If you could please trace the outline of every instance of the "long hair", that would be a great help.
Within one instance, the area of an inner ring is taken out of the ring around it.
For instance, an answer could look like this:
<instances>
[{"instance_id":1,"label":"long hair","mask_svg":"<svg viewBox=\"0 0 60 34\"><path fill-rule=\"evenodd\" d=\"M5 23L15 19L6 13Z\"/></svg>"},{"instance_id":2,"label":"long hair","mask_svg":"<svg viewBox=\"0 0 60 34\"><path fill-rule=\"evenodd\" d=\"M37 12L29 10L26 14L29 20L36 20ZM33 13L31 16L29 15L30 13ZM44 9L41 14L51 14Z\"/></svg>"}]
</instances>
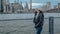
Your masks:
<instances>
[{"instance_id":1,"label":"long hair","mask_svg":"<svg viewBox=\"0 0 60 34\"><path fill-rule=\"evenodd\" d=\"M39 10L39 12L43 14L43 11Z\"/></svg>"},{"instance_id":2,"label":"long hair","mask_svg":"<svg viewBox=\"0 0 60 34\"><path fill-rule=\"evenodd\" d=\"M44 18L44 14L43 11L39 10L39 11L42 15Z\"/></svg>"},{"instance_id":3,"label":"long hair","mask_svg":"<svg viewBox=\"0 0 60 34\"><path fill-rule=\"evenodd\" d=\"M43 13L43 11L39 10L40 13Z\"/></svg>"}]
</instances>

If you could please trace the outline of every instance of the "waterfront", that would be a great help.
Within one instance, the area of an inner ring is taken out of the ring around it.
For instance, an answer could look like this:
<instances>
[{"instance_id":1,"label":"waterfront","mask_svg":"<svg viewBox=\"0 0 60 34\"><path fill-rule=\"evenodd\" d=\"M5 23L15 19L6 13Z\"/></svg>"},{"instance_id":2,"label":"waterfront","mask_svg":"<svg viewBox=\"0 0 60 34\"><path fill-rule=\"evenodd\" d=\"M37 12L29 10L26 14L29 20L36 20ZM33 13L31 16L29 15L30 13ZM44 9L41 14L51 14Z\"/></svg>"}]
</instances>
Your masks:
<instances>
[{"instance_id":1,"label":"waterfront","mask_svg":"<svg viewBox=\"0 0 60 34\"><path fill-rule=\"evenodd\" d=\"M10 19L8 20L13 19L30 19L34 17L34 13L25 13L21 14L0 14L0 20L7 20ZM44 18L49 18L51 16L56 17L60 17L60 13L44 13Z\"/></svg>"},{"instance_id":2,"label":"waterfront","mask_svg":"<svg viewBox=\"0 0 60 34\"><path fill-rule=\"evenodd\" d=\"M0 21L0 34L36 34L36 32L34 26L33 20L12 20L10 21ZM60 18L55 18L54 21L54 34L60 34L60 21L59 23L60 19ZM42 29L42 34L49 34L49 21L50 20L46 19L44 21L43 31Z\"/></svg>"}]
</instances>

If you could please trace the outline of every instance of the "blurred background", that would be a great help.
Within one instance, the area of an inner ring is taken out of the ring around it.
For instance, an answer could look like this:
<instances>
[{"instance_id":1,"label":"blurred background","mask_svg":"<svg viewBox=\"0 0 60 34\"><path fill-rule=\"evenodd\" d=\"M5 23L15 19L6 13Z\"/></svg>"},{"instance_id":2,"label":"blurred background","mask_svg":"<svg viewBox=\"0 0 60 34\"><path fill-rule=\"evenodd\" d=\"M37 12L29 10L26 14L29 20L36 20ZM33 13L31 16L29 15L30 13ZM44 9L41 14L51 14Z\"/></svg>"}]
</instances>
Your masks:
<instances>
[{"instance_id":1,"label":"blurred background","mask_svg":"<svg viewBox=\"0 0 60 34\"><path fill-rule=\"evenodd\" d=\"M0 34L36 34L36 28L35 30L33 21L34 15L34 10L37 9L42 10L44 13L44 24L42 32L42 34L49 34L49 18L50 16L54 17L54 34L60 34L60 0L0 0Z\"/></svg>"},{"instance_id":2,"label":"blurred background","mask_svg":"<svg viewBox=\"0 0 60 34\"><path fill-rule=\"evenodd\" d=\"M4 13L33 13L34 9L36 9L36 8L40 10L43 10L44 12L55 13L59 13L60 11L60 0L0 0L0 14L1 12Z\"/></svg>"}]
</instances>

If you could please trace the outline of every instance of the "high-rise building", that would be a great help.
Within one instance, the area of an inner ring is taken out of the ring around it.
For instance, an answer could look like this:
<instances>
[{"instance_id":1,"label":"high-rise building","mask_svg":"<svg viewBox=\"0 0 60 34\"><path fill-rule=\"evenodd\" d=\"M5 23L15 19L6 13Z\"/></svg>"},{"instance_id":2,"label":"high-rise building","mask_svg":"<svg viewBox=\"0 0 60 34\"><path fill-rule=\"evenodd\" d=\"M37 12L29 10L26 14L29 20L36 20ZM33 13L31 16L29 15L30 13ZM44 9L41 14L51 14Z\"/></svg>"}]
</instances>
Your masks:
<instances>
[{"instance_id":1,"label":"high-rise building","mask_svg":"<svg viewBox=\"0 0 60 34\"><path fill-rule=\"evenodd\" d=\"M7 9L6 7L7 11L8 13L10 11L9 6L10 8L9 4L10 6L9 0L6 1L6 5Z\"/></svg>"},{"instance_id":2,"label":"high-rise building","mask_svg":"<svg viewBox=\"0 0 60 34\"><path fill-rule=\"evenodd\" d=\"M14 13L14 3L11 3L10 8L10 12Z\"/></svg>"},{"instance_id":3,"label":"high-rise building","mask_svg":"<svg viewBox=\"0 0 60 34\"><path fill-rule=\"evenodd\" d=\"M30 11L32 11L32 0L30 0Z\"/></svg>"},{"instance_id":4,"label":"high-rise building","mask_svg":"<svg viewBox=\"0 0 60 34\"><path fill-rule=\"evenodd\" d=\"M29 11L28 3L26 2L24 9L25 12L29 12L28 9Z\"/></svg>"},{"instance_id":5,"label":"high-rise building","mask_svg":"<svg viewBox=\"0 0 60 34\"><path fill-rule=\"evenodd\" d=\"M55 4L53 8L57 8L57 4L56 6Z\"/></svg>"},{"instance_id":6,"label":"high-rise building","mask_svg":"<svg viewBox=\"0 0 60 34\"><path fill-rule=\"evenodd\" d=\"M9 0L6 0L6 4L9 4Z\"/></svg>"},{"instance_id":7,"label":"high-rise building","mask_svg":"<svg viewBox=\"0 0 60 34\"><path fill-rule=\"evenodd\" d=\"M23 10L22 2L20 2L20 3L15 0L15 2L14 3L10 3L10 9L14 14L14 12L17 13L18 12L19 14L20 10Z\"/></svg>"},{"instance_id":8,"label":"high-rise building","mask_svg":"<svg viewBox=\"0 0 60 34\"><path fill-rule=\"evenodd\" d=\"M10 12L14 13L15 12L19 9L20 5L18 1L17 3L17 0L15 0L14 3L10 3Z\"/></svg>"},{"instance_id":9,"label":"high-rise building","mask_svg":"<svg viewBox=\"0 0 60 34\"><path fill-rule=\"evenodd\" d=\"M58 8L60 8L60 3L58 3Z\"/></svg>"},{"instance_id":10,"label":"high-rise building","mask_svg":"<svg viewBox=\"0 0 60 34\"><path fill-rule=\"evenodd\" d=\"M0 12L3 12L3 0L0 0Z\"/></svg>"},{"instance_id":11,"label":"high-rise building","mask_svg":"<svg viewBox=\"0 0 60 34\"><path fill-rule=\"evenodd\" d=\"M51 2L47 2L46 4L42 6L43 11L50 10L51 8Z\"/></svg>"},{"instance_id":12,"label":"high-rise building","mask_svg":"<svg viewBox=\"0 0 60 34\"><path fill-rule=\"evenodd\" d=\"M3 2L3 6L5 6L7 2L7 0L2 0Z\"/></svg>"},{"instance_id":13,"label":"high-rise building","mask_svg":"<svg viewBox=\"0 0 60 34\"><path fill-rule=\"evenodd\" d=\"M7 0L2 0L3 4L3 10L4 8L3 12L6 12L6 5L7 1L6 3Z\"/></svg>"},{"instance_id":14,"label":"high-rise building","mask_svg":"<svg viewBox=\"0 0 60 34\"><path fill-rule=\"evenodd\" d=\"M0 11L1 9L1 0L0 1Z\"/></svg>"},{"instance_id":15,"label":"high-rise building","mask_svg":"<svg viewBox=\"0 0 60 34\"><path fill-rule=\"evenodd\" d=\"M20 8L20 13L24 12L24 10L21 0L20 2L20 6L19 10Z\"/></svg>"},{"instance_id":16,"label":"high-rise building","mask_svg":"<svg viewBox=\"0 0 60 34\"><path fill-rule=\"evenodd\" d=\"M20 10L23 10L23 6L21 1L20 4Z\"/></svg>"},{"instance_id":17,"label":"high-rise building","mask_svg":"<svg viewBox=\"0 0 60 34\"><path fill-rule=\"evenodd\" d=\"M60 3L58 3L58 12L60 12Z\"/></svg>"},{"instance_id":18,"label":"high-rise building","mask_svg":"<svg viewBox=\"0 0 60 34\"><path fill-rule=\"evenodd\" d=\"M47 5L47 9L48 11L51 7L51 2L47 2L46 7Z\"/></svg>"}]
</instances>

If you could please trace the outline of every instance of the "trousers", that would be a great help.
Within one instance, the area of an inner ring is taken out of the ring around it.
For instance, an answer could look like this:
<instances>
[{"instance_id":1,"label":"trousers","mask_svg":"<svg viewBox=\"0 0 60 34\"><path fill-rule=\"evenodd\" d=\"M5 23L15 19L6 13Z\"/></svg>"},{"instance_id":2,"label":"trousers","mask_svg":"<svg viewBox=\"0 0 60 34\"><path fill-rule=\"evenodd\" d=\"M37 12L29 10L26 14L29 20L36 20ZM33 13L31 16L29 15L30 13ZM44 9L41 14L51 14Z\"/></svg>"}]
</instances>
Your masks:
<instances>
[{"instance_id":1,"label":"trousers","mask_svg":"<svg viewBox=\"0 0 60 34\"><path fill-rule=\"evenodd\" d=\"M41 34L42 28L43 27L37 27L36 30L36 34Z\"/></svg>"}]
</instances>

